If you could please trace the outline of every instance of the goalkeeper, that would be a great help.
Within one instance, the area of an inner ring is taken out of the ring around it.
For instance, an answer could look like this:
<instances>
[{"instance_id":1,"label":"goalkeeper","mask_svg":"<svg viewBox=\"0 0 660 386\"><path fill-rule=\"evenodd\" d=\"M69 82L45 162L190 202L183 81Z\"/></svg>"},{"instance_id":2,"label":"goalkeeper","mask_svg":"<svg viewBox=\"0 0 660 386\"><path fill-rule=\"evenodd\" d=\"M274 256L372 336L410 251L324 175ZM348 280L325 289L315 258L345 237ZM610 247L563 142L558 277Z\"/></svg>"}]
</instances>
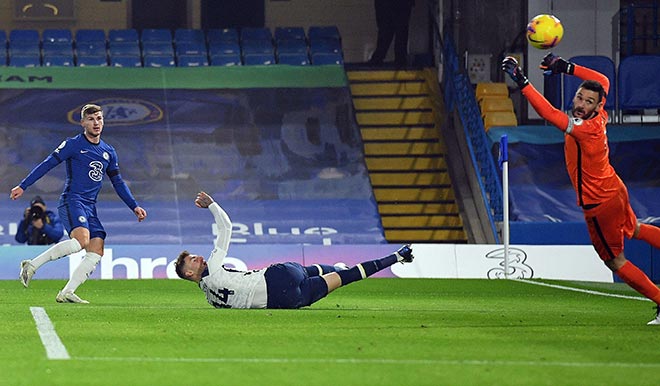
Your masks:
<instances>
[{"instance_id":1,"label":"goalkeeper","mask_svg":"<svg viewBox=\"0 0 660 386\"><path fill-rule=\"evenodd\" d=\"M570 116L552 106L530 83L514 58L508 57L503 60L502 69L516 82L522 93L539 115L565 133L564 149L566 166L571 182L577 194L577 204L582 208L592 243L596 251L607 267L638 292L656 303L656 316L648 325L660 325L660 289L637 267L624 256L624 237L644 240L655 248L660 248L660 228L651 225L639 223L630 205L627 188L610 163L606 125L608 121L608 114L604 107L610 80L601 73L573 63L549 52L542 61L540 67L544 72L556 74L563 73L579 77L583 80L574 97Z\"/></svg>"},{"instance_id":2,"label":"goalkeeper","mask_svg":"<svg viewBox=\"0 0 660 386\"><path fill-rule=\"evenodd\" d=\"M403 246L396 252L383 258L358 264L353 267L321 265L304 266L293 262L278 263L259 270L247 271L240 271L224 267L223 262L228 250L232 228L232 223L225 211L206 192L199 192L195 200L195 205L200 208L208 208L214 216L218 231L213 250L207 262L203 257L184 251L179 255L175 263L175 270L180 278L196 282L205 293L208 303L217 308L269 308L294 309L311 305L339 287L365 278L398 262L410 263L414 259L410 246Z\"/></svg>"}]
</instances>

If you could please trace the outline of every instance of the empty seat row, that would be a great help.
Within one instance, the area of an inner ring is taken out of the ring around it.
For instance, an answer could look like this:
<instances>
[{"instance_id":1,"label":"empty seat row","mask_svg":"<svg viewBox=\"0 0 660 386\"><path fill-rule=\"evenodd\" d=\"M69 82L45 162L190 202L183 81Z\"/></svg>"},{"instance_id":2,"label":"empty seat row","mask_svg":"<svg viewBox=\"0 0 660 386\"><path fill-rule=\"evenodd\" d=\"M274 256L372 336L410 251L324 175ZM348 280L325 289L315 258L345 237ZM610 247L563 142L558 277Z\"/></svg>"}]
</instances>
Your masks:
<instances>
[{"instance_id":1,"label":"empty seat row","mask_svg":"<svg viewBox=\"0 0 660 386\"><path fill-rule=\"evenodd\" d=\"M317 53L309 56L305 53L296 53L275 55L271 54L250 54L241 56L240 54L225 54L209 56L202 54L198 55L194 54L174 56L175 55L122 55L118 56L94 55L84 55L75 57L71 55L45 55L41 57L37 55L17 55L8 57L5 53L0 53L0 65L8 65L14 67L65 66L104 66L127 67L184 67L207 66L262 65L280 64L293 65L321 65L332 64L343 65L343 57L337 53Z\"/></svg>"},{"instance_id":2,"label":"empty seat row","mask_svg":"<svg viewBox=\"0 0 660 386\"><path fill-rule=\"evenodd\" d=\"M276 41L259 39L260 36L270 36L270 31L266 29L251 28L241 30L243 34L240 40L231 40L239 36L237 30L209 30L210 41L207 48L207 43L199 41L201 30L179 30L180 41L167 41L166 37L172 37L168 30L143 30L142 36L150 36L149 40L136 42L137 34L136 30L111 30L109 34L110 40L106 42L104 30L78 30L75 44L70 42L71 32L66 30L45 30L43 36L47 39L41 42L42 48L33 40L39 35L33 30L13 30L10 34L9 48L0 49L0 65L6 65L23 67L42 66L101 66L106 65L126 67L144 67L183 66L277 64L303 65L316 64L343 64L341 44L336 27L326 29L325 35L310 28L310 36L326 36L308 41L304 38L304 30L297 28L276 28ZM215 32L223 37L211 38ZM3 37L4 31L0 31L0 42Z\"/></svg>"},{"instance_id":3,"label":"empty seat row","mask_svg":"<svg viewBox=\"0 0 660 386\"><path fill-rule=\"evenodd\" d=\"M5 41L5 51L0 46L0 63L16 66L60 65L99 65L136 66L140 63L145 66L157 66L174 65L185 66L210 65L267 64L279 63L297 65L343 63L341 43L338 29L334 27L309 27L309 41L302 27L277 27L273 39L269 28L215 29L205 32L198 29L176 29L173 34L167 29L144 29L140 35L135 29L110 30L107 36L103 30L77 30L74 41L70 30L44 29L41 42L37 30L12 30L9 35L9 45L6 44L7 37L4 31L0 31L0 42Z\"/></svg>"},{"instance_id":4,"label":"empty seat row","mask_svg":"<svg viewBox=\"0 0 660 386\"><path fill-rule=\"evenodd\" d=\"M269 28L265 27L248 27L240 29L229 28L225 29L212 29L208 30L179 28L172 31L168 29L144 29L140 33L135 29L110 29L107 34L103 29L81 29L76 31L74 35L69 29L45 29L41 35L37 29L19 29L11 30L8 36L4 30L0 30L0 42L9 42L10 44L31 43L58 44L96 43L101 42L105 43L142 42L196 42L211 43L229 41L238 41L267 40L271 41L296 40L333 40L342 41L338 29L334 26L313 26L308 28L308 33L301 27L276 27L274 37Z\"/></svg>"}]
</instances>

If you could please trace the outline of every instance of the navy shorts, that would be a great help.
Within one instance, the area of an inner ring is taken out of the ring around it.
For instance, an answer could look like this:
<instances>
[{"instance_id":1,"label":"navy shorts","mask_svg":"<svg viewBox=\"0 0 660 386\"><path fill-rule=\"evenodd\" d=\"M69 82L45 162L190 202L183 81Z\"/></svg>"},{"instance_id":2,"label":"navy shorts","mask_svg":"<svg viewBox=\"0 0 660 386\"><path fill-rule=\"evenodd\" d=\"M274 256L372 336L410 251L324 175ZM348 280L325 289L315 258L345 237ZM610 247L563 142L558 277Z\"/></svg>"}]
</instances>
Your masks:
<instances>
[{"instance_id":1,"label":"navy shorts","mask_svg":"<svg viewBox=\"0 0 660 386\"><path fill-rule=\"evenodd\" d=\"M265 275L267 290L267 308L293 309L308 306L326 296L328 292L328 288L324 279L319 276L309 276L305 267L297 263L291 262L272 264L266 271Z\"/></svg>"},{"instance_id":2,"label":"navy shorts","mask_svg":"<svg viewBox=\"0 0 660 386\"><path fill-rule=\"evenodd\" d=\"M106 239L106 233L98 217L95 205L85 204L79 201L66 201L58 206L58 212L64 227L70 235L72 230L79 227L83 227L88 229L90 233L90 239L98 237L102 239Z\"/></svg>"}]
</instances>

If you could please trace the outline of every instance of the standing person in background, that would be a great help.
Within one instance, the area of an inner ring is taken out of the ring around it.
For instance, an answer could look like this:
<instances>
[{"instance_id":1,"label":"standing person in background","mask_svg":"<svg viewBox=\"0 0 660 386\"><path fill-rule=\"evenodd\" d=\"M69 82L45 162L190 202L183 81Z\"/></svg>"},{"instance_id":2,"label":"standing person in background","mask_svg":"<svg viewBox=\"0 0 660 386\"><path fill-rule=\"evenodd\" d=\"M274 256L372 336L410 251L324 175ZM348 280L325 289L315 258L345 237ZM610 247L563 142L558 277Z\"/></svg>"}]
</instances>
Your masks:
<instances>
[{"instance_id":1,"label":"standing person in background","mask_svg":"<svg viewBox=\"0 0 660 386\"><path fill-rule=\"evenodd\" d=\"M104 251L104 241L106 233L97 215L96 206L97 197L101 188L104 174L108 175L117 194L132 211L140 222L146 218L147 214L138 204L120 175L115 148L100 139L104 124L101 106L88 104L81 108L81 125L84 132L62 142L47 158L34 168L22 182L11 190L10 198L14 200L22 196L24 191L61 162L66 162L66 180L59 204L58 211L71 239L60 242L33 259L22 261L19 277L22 284L27 288L33 275L39 267L46 263L80 251L85 248L86 254L79 266L75 269L66 285L56 296L56 301L62 303L89 303L74 293L78 286L85 282L100 261Z\"/></svg>"},{"instance_id":2,"label":"standing person in background","mask_svg":"<svg viewBox=\"0 0 660 386\"><path fill-rule=\"evenodd\" d=\"M538 114L564 132L565 144L564 149L566 166L572 184L577 194L577 204L582 208L592 244L605 265L636 291L656 303L656 316L648 325L660 325L660 290L643 271L625 258L624 251L624 237L644 240L652 246L660 250L660 228L647 224L639 223L630 205L627 188L610 163L606 125L608 121L608 114L604 107L610 80L601 73L565 60L549 52L544 58L540 66L542 70L555 74L562 73L579 77L583 80L574 97L570 116L554 107L531 85L514 57L506 57L502 63L502 70L509 75Z\"/></svg>"},{"instance_id":3,"label":"standing person in background","mask_svg":"<svg viewBox=\"0 0 660 386\"><path fill-rule=\"evenodd\" d=\"M409 24L411 12L416 0L374 0L376 21L378 31L377 38L377 46L368 63L374 65L379 65L383 63L393 39L394 39L395 66L400 67L407 66Z\"/></svg>"},{"instance_id":4,"label":"standing person in background","mask_svg":"<svg viewBox=\"0 0 660 386\"><path fill-rule=\"evenodd\" d=\"M18 243L30 245L46 245L56 243L62 238L64 233L62 224L57 214L47 209L45 202L40 196L35 196L32 200L29 207L25 208L24 216L19 223L15 239Z\"/></svg>"}]
</instances>

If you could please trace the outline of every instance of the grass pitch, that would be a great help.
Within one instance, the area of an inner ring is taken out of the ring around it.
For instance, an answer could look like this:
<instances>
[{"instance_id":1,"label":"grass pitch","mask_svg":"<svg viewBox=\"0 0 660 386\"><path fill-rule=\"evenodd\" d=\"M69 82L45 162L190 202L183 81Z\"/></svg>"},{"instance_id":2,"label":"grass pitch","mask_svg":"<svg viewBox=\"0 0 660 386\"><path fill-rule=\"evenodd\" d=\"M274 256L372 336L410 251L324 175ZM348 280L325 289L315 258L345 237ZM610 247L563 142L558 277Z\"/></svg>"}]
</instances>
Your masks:
<instances>
[{"instance_id":1,"label":"grass pitch","mask_svg":"<svg viewBox=\"0 0 660 386\"><path fill-rule=\"evenodd\" d=\"M88 281L77 292L92 304L56 304L54 298L64 281L34 280L26 290L17 281L0 281L3 305L0 309L0 385L180 385L203 384L250 385L643 385L660 384L660 326L645 326L654 313L650 302L582 293L512 281L495 280L369 279L341 288L311 307L299 310L249 310L215 309L208 305L202 293L193 283L175 280ZM30 308L43 307L70 359L49 360ZM615 294L636 295L624 286L581 283L554 283Z\"/></svg>"}]
</instances>

